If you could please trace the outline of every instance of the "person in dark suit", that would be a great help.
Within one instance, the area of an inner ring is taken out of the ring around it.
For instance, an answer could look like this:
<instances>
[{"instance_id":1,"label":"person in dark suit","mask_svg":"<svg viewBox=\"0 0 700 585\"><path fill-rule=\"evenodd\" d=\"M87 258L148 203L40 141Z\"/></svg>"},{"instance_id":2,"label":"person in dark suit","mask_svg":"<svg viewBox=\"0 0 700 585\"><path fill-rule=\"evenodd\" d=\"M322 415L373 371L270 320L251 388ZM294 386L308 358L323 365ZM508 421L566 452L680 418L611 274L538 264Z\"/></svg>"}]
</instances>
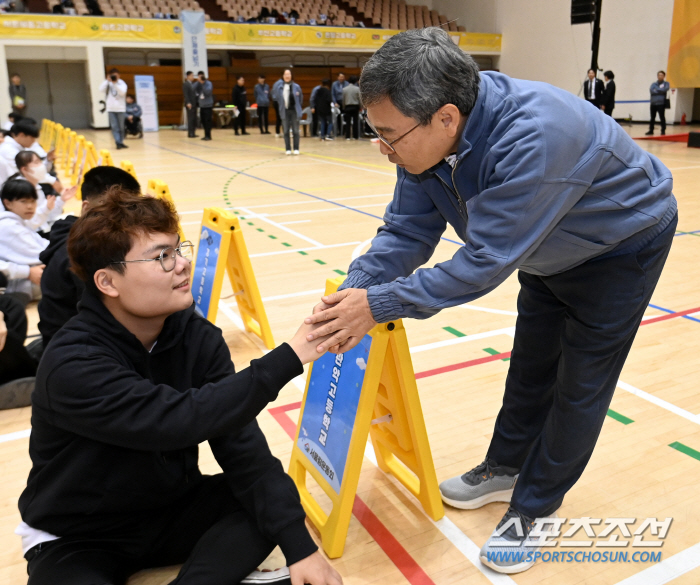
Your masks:
<instances>
[{"instance_id":1,"label":"person in dark suit","mask_svg":"<svg viewBox=\"0 0 700 585\"><path fill-rule=\"evenodd\" d=\"M183 91L184 103L186 110L188 137L193 138L198 136L195 133L196 129L197 115L197 97L194 86L195 77L192 71L187 71L186 78L183 83Z\"/></svg>"},{"instance_id":2,"label":"person in dark suit","mask_svg":"<svg viewBox=\"0 0 700 585\"><path fill-rule=\"evenodd\" d=\"M235 134L239 136L239 128L242 135L247 135L246 127L247 107L247 90L245 86L245 79L241 74L237 78L237 84L233 87L232 94L232 102L238 109L238 116L234 120L234 126Z\"/></svg>"},{"instance_id":3,"label":"person in dark suit","mask_svg":"<svg viewBox=\"0 0 700 585\"><path fill-rule=\"evenodd\" d=\"M600 108L605 87L603 81L596 78L596 72L592 69L588 69L588 78L584 83L584 97L588 102L592 103L595 107Z\"/></svg>"},{"instance_id":4,"label":"person in dark suit","mask_svg":"<svg viewBox=\"0 0 700 585\"><path fill-rule=\"evenodd\" d=\"M601 109L606 114L612 117L612 113L615 106L615 92L616 90L614 78L614 73L609 70L604 72L605 85L601 105Z\"/></svg>"}]
</instances>

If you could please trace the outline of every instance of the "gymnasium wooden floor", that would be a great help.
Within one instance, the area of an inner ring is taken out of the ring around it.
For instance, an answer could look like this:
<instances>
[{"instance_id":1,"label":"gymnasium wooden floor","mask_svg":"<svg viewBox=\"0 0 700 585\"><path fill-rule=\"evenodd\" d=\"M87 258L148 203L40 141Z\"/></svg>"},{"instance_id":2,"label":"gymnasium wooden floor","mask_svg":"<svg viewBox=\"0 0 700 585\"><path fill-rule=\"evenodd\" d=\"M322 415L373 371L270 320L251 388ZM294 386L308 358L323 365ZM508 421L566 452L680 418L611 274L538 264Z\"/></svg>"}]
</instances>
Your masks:
<instances>
[{"instance_id":1,"label":"gymnasium wooden floor","mask_svg":"<svg viewBox=\"0 0 700 585\"><path fill-rule=\"evenodd\" d=\"M358 495L380 522L407 553L385 552L356 517L352 517L344 556L332 562L348 584L508 584L685 585L700 583L700 459L700 358L700 200L700 151L687 148L684 143L641 141L639 145L658 156L673 172L680 211L679 231L662 277L626 365L592 460L558 512L560 517L636 518L635 529L647 517L674 519L662 549L662 563L537 563L530 571L507 578L480 566L477 553L507 508L506 504L492 504L475 511L446 510L446 519L434 524L405 490L365 458ZM187 139L184 132L166 130L127 141L129 150L115 151L108 131L85 133L100 148L110 148L117 164L123 159L131 160L143 186L150 177L168 182L188 237L196 242L203 207L230 207L239 212L256 276L277 343L288 340L318 299L326 279L345 272L353 255L367 248L394 188L395 170L369 141L326 143L302 137L301 156L285 157L282 139L256 134L238 138L229 130L215 130L213 142ZM502 397L508 362L499 360L419 379L418 385L439 481L466 471L483 460ZM426 321L405 321L416 373L511 350L518 287L515 275L495 291L471 305L449 309ZM27 432L31 412L26 408L0 413L0 583L25 583L26 574L18 537L12 532L20 520L16 505L30 467ZM263 412L258 418L275 454L287 465L292 442L278 420L296 420L304 380L289 384L272 407L291 405L285 414ZM262 353L262 344L239 329L234 299L227 299L220 310L217 325L222 328L238 369ZM130 583L153 585L170 582L173 570L158 570L137 575ZM457 244L442 240L432 262L443 261L453 255ZM218 470L211 454L203 445L201 463L205 473ZM642 136L645 126L627 127L634 136ZM31 309L32 333L36 333L36 313ZM458 240L450 229L444 238Z\"/></svg>"}]
</instances>

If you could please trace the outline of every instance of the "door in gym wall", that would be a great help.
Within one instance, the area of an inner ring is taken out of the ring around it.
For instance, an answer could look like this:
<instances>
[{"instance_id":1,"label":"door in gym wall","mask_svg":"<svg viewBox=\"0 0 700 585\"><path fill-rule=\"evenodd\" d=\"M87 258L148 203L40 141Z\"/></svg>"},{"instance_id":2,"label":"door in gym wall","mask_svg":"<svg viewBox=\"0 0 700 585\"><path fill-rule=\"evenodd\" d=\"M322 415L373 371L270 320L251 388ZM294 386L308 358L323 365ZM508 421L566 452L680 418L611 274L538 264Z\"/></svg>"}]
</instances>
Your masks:
<instances>
[{"instance_id":1,"label":"door in gym wall","mask_svg":"<svg viewBox=\"0 0 700 585\"><path fill-rule=\"evenodd\" d=\"M86 79L85 62L48 62L26 61L8 61L8 70L10 74L19 73L27 90L27 115L35 119L40 123L43 118L47 118L72 129L84 129L90 127L91 108L89 102L89 91Z\"/></svg>"}]
</instances>

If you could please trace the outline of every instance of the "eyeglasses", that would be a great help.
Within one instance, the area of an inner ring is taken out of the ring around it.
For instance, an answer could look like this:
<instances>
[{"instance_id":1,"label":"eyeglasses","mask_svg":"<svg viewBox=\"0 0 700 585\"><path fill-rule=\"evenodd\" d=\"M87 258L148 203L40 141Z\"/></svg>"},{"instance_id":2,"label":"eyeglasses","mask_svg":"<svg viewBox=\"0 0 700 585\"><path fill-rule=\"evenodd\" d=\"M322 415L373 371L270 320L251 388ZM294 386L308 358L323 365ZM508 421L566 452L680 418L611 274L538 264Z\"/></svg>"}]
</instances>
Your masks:
<instances>
[{"instance_id":1,"label":"eyeglasses","mask_svg":"<svg viewBox=\"0 0 700 585\"><path fill-rule=\"evenodd\" d=\"M368 125L371 130L380 141L390 149L394 154L398 154L397 153L393 145L398 142L414 130L420 125L420 123L416 125L412 128L394 140L390 142L378 132L378 131L369 120L366 114L362 114L362 118L364 122Z\"/></svg>"},{"instance_id":2,"label":"eyeglasses","mask_svg":"<svg viewBox=\"0 0 700 585\"><path fill-rule=\"evenodd\" d=\"M161 266L165 272L169 272L175 269L177 255L184 258L191 263L193 258L193 244L189 241L184 241L174 248L172 247L167 247L161 250L159 257L155 258L133 260L125 261L127 260L111 262L110 264L123 264L141 262L160 261Z\"/></svg>"}]
</instances>

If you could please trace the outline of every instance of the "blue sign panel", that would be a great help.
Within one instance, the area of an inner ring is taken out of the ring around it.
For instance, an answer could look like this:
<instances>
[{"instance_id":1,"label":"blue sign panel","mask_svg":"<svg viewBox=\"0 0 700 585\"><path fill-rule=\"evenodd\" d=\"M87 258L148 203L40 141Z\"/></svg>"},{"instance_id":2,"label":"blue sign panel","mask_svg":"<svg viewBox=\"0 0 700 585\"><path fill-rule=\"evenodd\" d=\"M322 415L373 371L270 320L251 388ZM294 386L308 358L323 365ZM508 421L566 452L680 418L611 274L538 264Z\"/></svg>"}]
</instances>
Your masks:
<instances>
[{"instance_id":1,"label":"blue sign panel","mask_svg":"<svg viewBox=\"0 0 700 585\"><path fill-rule=\"evenodd\" d=\"M358 345L344 354L335 355L328 353L317 360L313 367L305 404L298 441L299 448L327 480L336 493L340 493L349 447L357 411L372 339L367 334Z\"/></svg>"},{"instance_id":2,"label":"blue sign panel","mask_svg":"<svg viewBox=\"0 0 700 585\"><path fill-rule=\"evenodd\" d=\"M213 231L202 225L202 229L194 272L192 279L192 290L197 312L206 318L208 314L215 279L221 241L221 234Z\"/></svg>"}]
</instances>

